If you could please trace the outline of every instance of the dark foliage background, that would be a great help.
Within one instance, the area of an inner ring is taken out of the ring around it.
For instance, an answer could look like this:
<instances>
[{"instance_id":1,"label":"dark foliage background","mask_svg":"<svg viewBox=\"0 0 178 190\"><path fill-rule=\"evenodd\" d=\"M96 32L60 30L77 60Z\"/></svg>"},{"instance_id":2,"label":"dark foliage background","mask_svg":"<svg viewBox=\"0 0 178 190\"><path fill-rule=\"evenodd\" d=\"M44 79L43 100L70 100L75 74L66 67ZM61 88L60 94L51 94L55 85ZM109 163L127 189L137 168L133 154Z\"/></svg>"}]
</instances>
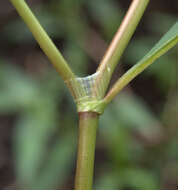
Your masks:
<instances>
[{"instance_id":1,"label":"dark foliage background","mask_svg":"<svg viewBox=\"0 0 178 190\"><path fill-rule=\"evenodd\" d=\"M50 189L67 190L73 189L73 183L75 168L77 133L77 116L72 99L62 81L53 68L12 6L9 1L4 0L0 1L0 189L5 190L46 190ZM96 150L96 155L94 189L99 190L178 190L178 184L178 61L178 50L176 46L167 54L161 58L153 65L138 77L123 91L108 108L100 120ZM92 0L88 1L82 0L28 0L28 3L63 54L75 72L80 76L84 76L94 72L108 45L119 25L131 1L117 0ZM112 83L143 56L178 19L178 0L167 0L151 1L136 32L124 54L114 75Z\"/></svg>"}]
</instances>

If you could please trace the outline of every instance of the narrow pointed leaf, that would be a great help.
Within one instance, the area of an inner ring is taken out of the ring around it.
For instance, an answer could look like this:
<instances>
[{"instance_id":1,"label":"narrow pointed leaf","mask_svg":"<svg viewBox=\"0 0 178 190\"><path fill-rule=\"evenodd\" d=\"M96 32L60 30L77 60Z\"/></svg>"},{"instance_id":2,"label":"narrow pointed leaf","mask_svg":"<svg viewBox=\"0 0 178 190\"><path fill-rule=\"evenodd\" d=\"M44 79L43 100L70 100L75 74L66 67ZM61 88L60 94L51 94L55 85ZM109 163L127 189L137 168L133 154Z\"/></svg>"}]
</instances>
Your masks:
<instances>
[{"instance_id":1,"label":"narrow pointed leaf","mask_svg":"<svg viewBox=\"0 0 178 190\"><path fill-rule=\"evenodd\" d=\"M173 26L161 39L139 62L125 73L122 77L118 79L118 80L114 85L105 98L105 100L104 101L108 103L116 96L118 92L124 88L128 83L140 73L150 65L157 59L162 55L164 54L170 49L175 46L178 42L178 22L176 22Z\"/></svg>"}]
</instances>

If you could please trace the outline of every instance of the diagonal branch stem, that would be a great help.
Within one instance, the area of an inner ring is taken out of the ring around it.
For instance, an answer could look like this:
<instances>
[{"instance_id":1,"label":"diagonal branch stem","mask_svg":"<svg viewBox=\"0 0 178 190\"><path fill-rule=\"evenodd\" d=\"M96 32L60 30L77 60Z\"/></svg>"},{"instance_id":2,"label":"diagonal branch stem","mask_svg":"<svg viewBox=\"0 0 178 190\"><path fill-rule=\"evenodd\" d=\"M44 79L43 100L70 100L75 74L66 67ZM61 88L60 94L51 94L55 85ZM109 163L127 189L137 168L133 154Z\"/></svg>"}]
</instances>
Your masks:
<instances>
[{"instance_id":1,"label":"diagonal branch stem","mask_svg":"<svg viewBox=\"0 0 178 190\"><path fill-rule=\"evenodd\" d=\"M124 51L134 32L144 12L149 1L150 0L132 0L132 2L126 15L123 20L121 25L118 30L113 39L101 62L97 70L101 72L101 79L104 74L104 73L109 72L109 75L107 75L107 83L109 82L113 72L120 58Z\"/></svg>"},{"instance_id":2,"label":"diagonal branch stem","mask_svg":"<svg viewBox=\"0 0 178 190\"><path fill-rule=\"evenodd\" d=\"M41 48L47 56L58 72L64 81L66 80L74 77L74 75L67 63L50 38L40 24L28 6L24 0L10 0L13 5L16 9L19 14L27 25L30 30L35 38L36 40L39 44Z\"/></svg>"}]
</instances>

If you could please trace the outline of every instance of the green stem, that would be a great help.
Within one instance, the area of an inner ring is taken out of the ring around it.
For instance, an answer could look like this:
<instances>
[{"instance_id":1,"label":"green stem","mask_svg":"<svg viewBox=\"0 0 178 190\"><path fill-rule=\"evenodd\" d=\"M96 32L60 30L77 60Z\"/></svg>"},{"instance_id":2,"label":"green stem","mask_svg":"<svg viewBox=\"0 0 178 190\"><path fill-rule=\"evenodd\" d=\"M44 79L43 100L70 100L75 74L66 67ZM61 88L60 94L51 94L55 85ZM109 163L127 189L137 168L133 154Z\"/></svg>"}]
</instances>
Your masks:
<instances>
[{"instance_id":1,"label":"green stem","mask_svg":"<svg viewBox=\"0 0 178 190\"><path fill-rule=\"evenodd\" d=\"M63 79L64 81L74 77L74 75L67 63L50 38L40 24L28 6L24 0L10 0L13 5L16 9L19 14L25 22L32 33L39 44L41 48L47 56L58 72Z\"/></svg>"},{"instance_id":2,"label":"green stem","mask_svg":"<svg viewBox=\"0 0 178 190\"><path fill-rule=\"evenodd\" d=\"M107 76L107 84L110 79L115 68L128 43L130 40L138 24L146 8L149 1L150 0L133 0L125 17L122 22L122 23L112 41L101 62L97 70L98 71L99 71L102 73L101 78L105 73L109 73L109 76L108 74L104 76Z\"/></svg>"},{"instance_id":3,"label":"green stem","mask_svg":"<svg viewBox=\"0 0 178 190\"><path fill-rule=\"evenodd\" d=\"M98 125L99 114L92 112L82 112L80 113L79 114L79 135L78 150L77 165L75 181L75 190L92 190L93 177L94 163L95 149L96 133Z\"/></svg>"}]
</instances>

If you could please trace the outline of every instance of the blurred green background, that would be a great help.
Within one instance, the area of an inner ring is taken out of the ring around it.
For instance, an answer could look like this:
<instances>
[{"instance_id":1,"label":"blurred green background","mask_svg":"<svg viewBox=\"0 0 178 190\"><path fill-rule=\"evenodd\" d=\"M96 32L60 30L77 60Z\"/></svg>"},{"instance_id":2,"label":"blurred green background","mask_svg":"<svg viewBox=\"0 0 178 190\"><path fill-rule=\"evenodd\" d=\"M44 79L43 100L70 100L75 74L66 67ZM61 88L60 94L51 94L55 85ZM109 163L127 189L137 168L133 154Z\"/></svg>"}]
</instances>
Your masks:
<instances>
[{"instance_id":1,"label":"blurred green background","mask_svg":"<svg viewBox=\"0 0 178 190\"><path fill-rule=\"evenodd\" d=\"M0 2L0 190L72 190L74 182L77 138L77 126L78 118L73 101L66 87L35 41L25 25L9 2L4 0ZM178 50L176 46L138 77L118 96L101 117L97 140L95 169L94 190L178 190ZM92 0L88 1L82 0L31 0L27 1L36 15L65 57L74 71L80 76L85 76L94 72L108 45L119 25L131 1L117 0ZM137 30L122 58L114 74L112 83L145 54L178 19L178 0L166 1L151 1Z\"/></svg>"}]
</instances>

